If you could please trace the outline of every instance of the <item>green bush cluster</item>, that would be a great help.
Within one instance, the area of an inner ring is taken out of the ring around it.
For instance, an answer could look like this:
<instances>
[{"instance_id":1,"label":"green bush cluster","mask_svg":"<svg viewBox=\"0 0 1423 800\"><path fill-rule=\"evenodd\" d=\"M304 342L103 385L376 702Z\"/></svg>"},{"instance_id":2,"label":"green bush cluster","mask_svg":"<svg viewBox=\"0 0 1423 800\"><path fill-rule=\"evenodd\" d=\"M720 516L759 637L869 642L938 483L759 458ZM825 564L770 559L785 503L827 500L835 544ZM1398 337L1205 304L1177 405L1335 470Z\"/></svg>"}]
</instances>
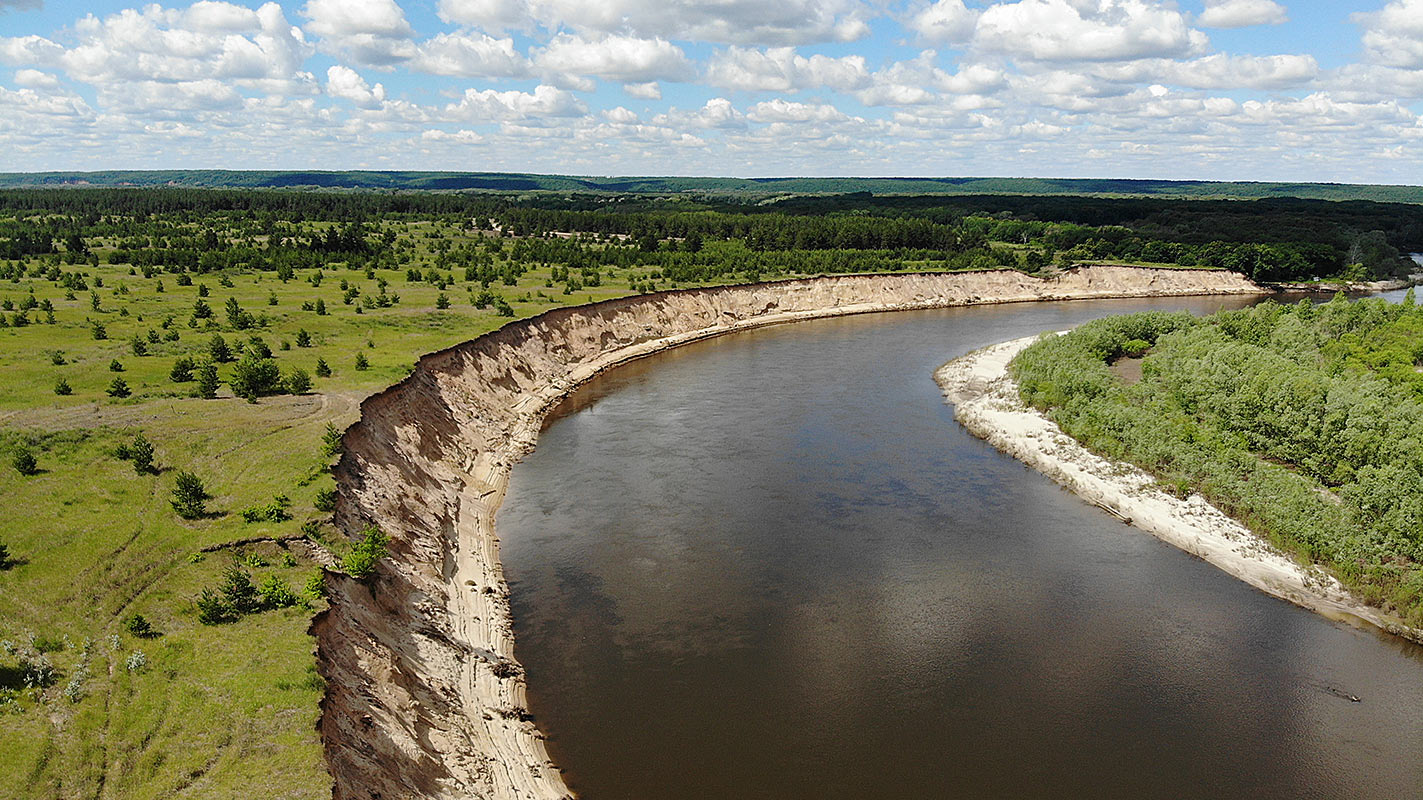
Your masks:
<instances>
[{"instance_id":1,"label":"green bush cluster","mask_svg":"<svg viewBox=\"0 0 1423 800\"><path fill-rule=\"evenodd\" d=\"M254 583L251 576L235 562L224 571L222 583L217 588L204 588L195 602L200 623L214 625L234 622L247 615L258 613L265 610L290 607L302 604L304 599L297 595L286 582L275 574L269 574L258 583Z\"/></svg>"},{"instance_id":2,"label":"green bush cluster","mask_svg":"<svg viewBox=\"0 0 1423 800\"><path fill-rule=\"evenodd\" d=\"M345 557L342 562L343 569L352 577L363 580L374 575L377 563L387 555L388 538L377 526L369 526L363 531L362 538Z\"/></svg>"},{"instance_id":3,"label":"green bush cluster","mask_svg":"<svg viewBox=\"0 0 1423 800\"><path fill-rule=\"evenodd\" d=\"M291 503L289 498L284 495L278 495L269 503L242 510L241 515L246 523L267 522L280 522L292 519L289 509Z\"/></svg>"},{"instance_id":4,"label":"green bush cluster","mask_svg":"<svg viewBox=\"0 0 1423 800\"><path fill-rule=\"evenodd\" d=\"M1341 297L1330 303L1286 306L1270 303L1196 320L1184 314L1139 314L1094 321L1065 336L1047 338L1024 351L1012 365L1025 402L1047 411L1065 431L1103 455L1136 463L1170 486L1194 488L1227 513L1299 557L1326 566L1367 601L1396 610L1414 624L1423 623L1423 409L1411 368L1423 358L1423 345L1412 339L1416 352L1396 353L1411 331L1423 331L1423 309L1373 300L1350 302ZM1108 369L1111 360L1139 349L1148 342L1140 383L1127 386ZM1407 358L1411 369L1396 376L1388 367Z\"/></svg>"}]
</instances>

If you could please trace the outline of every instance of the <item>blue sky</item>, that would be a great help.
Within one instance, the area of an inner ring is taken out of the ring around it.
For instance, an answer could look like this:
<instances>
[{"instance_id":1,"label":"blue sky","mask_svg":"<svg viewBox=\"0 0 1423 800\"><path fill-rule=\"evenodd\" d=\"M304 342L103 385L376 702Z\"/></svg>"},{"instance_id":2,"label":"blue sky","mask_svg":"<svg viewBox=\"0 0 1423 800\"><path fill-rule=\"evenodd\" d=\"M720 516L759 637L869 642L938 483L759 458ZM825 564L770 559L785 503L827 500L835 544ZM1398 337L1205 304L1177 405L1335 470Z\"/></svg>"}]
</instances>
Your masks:
<instances>
[{"instance_id":1,"label":"blue sky","mask_svg":"<svg viewBox=\"0 0 1423 800\"><path fill-rule=\"evenodd\" d=\"M71 3L0 0L0 170L196 168L503 170L601 174L800 175L1007 175L1423 183L1423 0L777 0L599 0L303 0L296 2Z\"/></svg>"}]
</instances>

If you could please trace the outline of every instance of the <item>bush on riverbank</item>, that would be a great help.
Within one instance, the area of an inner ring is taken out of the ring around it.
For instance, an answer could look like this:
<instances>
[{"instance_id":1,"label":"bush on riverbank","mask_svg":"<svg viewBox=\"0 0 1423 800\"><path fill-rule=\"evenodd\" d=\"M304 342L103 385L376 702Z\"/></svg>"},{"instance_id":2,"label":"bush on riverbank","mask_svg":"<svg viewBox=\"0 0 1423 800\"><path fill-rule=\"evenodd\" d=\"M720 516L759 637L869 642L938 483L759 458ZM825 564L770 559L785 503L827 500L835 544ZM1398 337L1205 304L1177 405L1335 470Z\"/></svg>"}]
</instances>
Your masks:
<instances>
[{"instance_id":1,"label":"bush on riverbank","mask_svg":"<svg viewBox=\"0 0 1423 800\"><path fill-rule=\"evenodd\" d=\"M1340 297L1325 305L1272 303L1197 319L1185 314L1143 313L1094 321L1065 336L1044 339L1019 356L1012 368L1026 402L1045 411L1068 433L1102 455L1135 463L1169 485L1189 485L1226 512L1287 551L1327 567L1367 601L1394 609L1414 625L1423 623L1423 405L1423 375L1416 371L1423 358L1423 309L1376 300L1352 302ZM1126 385L1109 370L1109 363L1141 343L1150 343L1139 384Z\"/></svg>"}]
</instances>

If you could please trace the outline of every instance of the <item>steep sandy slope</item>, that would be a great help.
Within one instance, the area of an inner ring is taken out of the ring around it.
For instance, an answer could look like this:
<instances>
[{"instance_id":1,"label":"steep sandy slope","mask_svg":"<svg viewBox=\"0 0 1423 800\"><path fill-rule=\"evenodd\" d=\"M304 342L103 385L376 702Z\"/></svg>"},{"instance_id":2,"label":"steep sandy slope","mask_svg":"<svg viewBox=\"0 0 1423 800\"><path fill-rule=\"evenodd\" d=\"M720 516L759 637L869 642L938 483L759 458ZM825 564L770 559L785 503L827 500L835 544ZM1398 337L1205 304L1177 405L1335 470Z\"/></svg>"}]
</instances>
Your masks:
<instances>
[{"instance_id":1,"label":"steep sandy slope","mask_svg":"<svg viewBox=\"0 0 1423 800\"><path fill-rule=\"evenodd\" d=\"M336 524L350 536L375 523L391 537L391 554L369 586L338 575L327 577L332 607L313 623L321 672L328 684L320 725L337 798L561 798L569 794L526 710L524 677L513 657L512 623L493 524L511 465L532 447L544 414L576 385L615 364L704 337L775 323L852 313L1054 299L1260 293L1261 289L1236 274L1214 271L1139 269L1103 266L1080 268L1043 281L1013 271L832 277L649 295L548 312L422 359L408 379L362 403L360 421L347 431L336 478L341 489Z\"/></svg>"}]
</instances>

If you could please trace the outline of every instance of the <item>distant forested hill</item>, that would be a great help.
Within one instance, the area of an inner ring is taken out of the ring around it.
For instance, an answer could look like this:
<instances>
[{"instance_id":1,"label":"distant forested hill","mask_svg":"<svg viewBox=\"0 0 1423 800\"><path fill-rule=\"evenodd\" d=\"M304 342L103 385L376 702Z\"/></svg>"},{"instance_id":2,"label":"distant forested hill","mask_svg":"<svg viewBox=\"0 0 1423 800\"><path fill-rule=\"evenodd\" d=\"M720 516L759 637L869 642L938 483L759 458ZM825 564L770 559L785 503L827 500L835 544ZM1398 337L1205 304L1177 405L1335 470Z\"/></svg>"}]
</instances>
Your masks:
<instances>
[{"instance_id":1,"label":"distant forested hill","mask_svg":"<svg viewBox=\"0 0 1423 800\"><path fill-rule=\"evenodd\" d=\"M1423 187L1414 186L1295 183L969 177L917 178L891 177L859 178L595 177L483 172L155 170L139 171L0 173L0 188L43 186L174 186L200 188L304 188L423 191L590 192L628 193L809 194L853 193L970 195L998 194L1231 199L1292 198L1331 200L1371 200L1385 202L1423 203Z\"/></svg>"}]
</instances>

